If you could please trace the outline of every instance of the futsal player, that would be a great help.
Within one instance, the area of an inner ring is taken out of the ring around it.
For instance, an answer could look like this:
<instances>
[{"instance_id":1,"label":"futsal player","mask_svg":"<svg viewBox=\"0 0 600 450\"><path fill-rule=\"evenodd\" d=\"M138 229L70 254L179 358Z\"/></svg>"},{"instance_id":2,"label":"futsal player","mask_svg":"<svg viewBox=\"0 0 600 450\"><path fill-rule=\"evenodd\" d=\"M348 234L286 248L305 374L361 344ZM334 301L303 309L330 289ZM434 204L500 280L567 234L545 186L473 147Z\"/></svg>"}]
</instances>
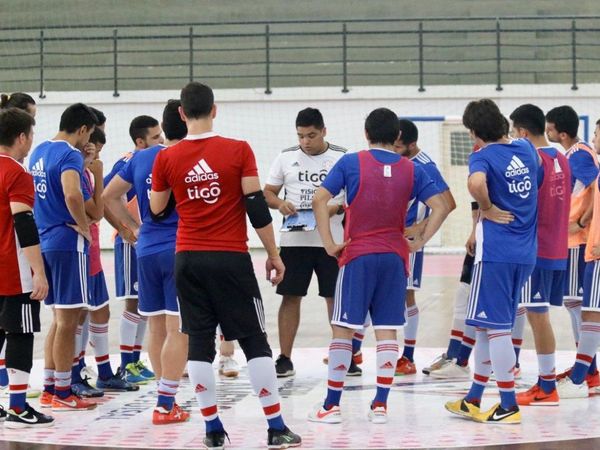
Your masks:
<instances>
[{"instance_id":1,"label":"futsal player","mask_svg":"<svg viewBox=\"0 0 600 450\"><path fill-rule=\"evenodd\" d=\"M274 284L281 282L285 270L276 246L269 210L261 190L254 154L246 142L221 137L212 130L216 110L212 89L194 81L182 89L180 113L188 128L188 135L184 140L160 152L156 158L152 174L151 212L160 218L168 213L172 192L179 216L176 246L175 275L181 318L181 330L189 336L188 371L206 426L205 446L209 448L222 448L227 435L217 412L215 380L212 365L215 356L215 330L219 324L226 340L238 340L248 362L249 378L268 422L267 445L272 448L286 448L300 445L302 439L288 429L281 415L277 379L271 351L266 337L263 306L247 245L246 213L267 251L266 270L268 279Z\"/></svg>"},{"instance_id":2,"label":"futsal player","mask_svg":"<svg viewBox=\"0 0 600 450\"><path fill-rule=\"evenodd\" d=\"M144 384L155 378L155 374L139 359L147 322L146 318L138 314L138 283L137 258L135 248L132 241L136 238L131 235L131 230L127 228L110 216L105 217L117 231L114 244L116 296L125 301L125 306L120 323L121 370L127 373L126 377L127 381L139 384ZM135 147L133 151L127 153L115 163L109 174L104 178L104 183L107 187L113 178L136 152L163 143L162 131L160 125L156 119L150 116L142 115L134 118L130 124L129 133ZM126 197L131 212L139 224L139 215L137 201L131 190Z\"/></svg>"},{"instance_id":3,"label":"futsal player","mask_svg":"<svg viewBox=\"0 0 600 450\"><path fill-rule=\"evenodd\" d=\"M152 366L159 380L157 404L153 412L152 422L156 425L170 424L187 421L190 415L175 402L175 397L186 362L188 342L187 336L179 331L180 320L174 276L175 250L178 216L174 210L160 218L154 217L150 210L149 203L152 180L152 166L159 153L166 147L161 143L143 151L135 153L112 180L104 195L106 205L118 220L137 234L136 252L138 260L139 299L138 304L139 314L148 318L150 327L149 354ZM167 146L174 145L186 136L188 130L179 115L180 100L169 100L163 111L162 124ZM120 199L132 190L137 199L142 222L139 228L135 219Z\"/></svg>"},{"instance_id":4,"label":"futsal player","mask_svg":"<svg viewBox=\"0 0 600 450\"><path fill-rule=\"evenodd\" d=\"M424 253L424 248L409 255L409 274L407 282L406 303L406 323L403 329L404 335L404 345L403 352L396 366L395 375L410 375L416 373L416 367L414 363L414 356L419 320L419 310L416 304L415 291L420 290L422 278ZM416 165L421 166L436 186L447 205L448 212L453 211L457 206L448 186L433 160L423 151L418 146L418 129L414 123L406 118L399 121L400 127L400 135L395 145L399 153L409 159ZM408 209L405 235L410 239L420 233L426 224L430 212L427 206L421 202L414 202Z\"/></svg>"},{"instance_id":5,"label":"futsal player","mask_svg":"<svg viewBox=\"0 0 600 450\"><path fill-rule=\"evenodd\" d=\"M91 236L84 204L90 194L82 193L83 165L84 161L81 152L88 142L97 120L93 112L85 104L77 103L67 107L61 116L59 131L54 139L45 141L36 147L30 158L29 169L33 177L36 190L34 213L40 233L41 247L49 283L49 291L45 304L53 308L53 321L45 341L44 391L40 400L41 405L59 411L88 410L96 407L96 403L76 397L71 391L71 373L76 331L82 309L88 307L88 249Z\"/></svg>"},{"instance_id":6,"label":"futsal player","mask_svg":"<svg viewBox=\"0 0 600 450\"><path fill-rule=\"evenodd\" d=\"M466 323L478 327L476 336L474 378L471 388L463 399L446 403L446 409L455 414L484 423L521 423L520 411L516 403L513 371L516 360L511 338L511 332L522 288L534 268L537 250L537 175L540 159L534 146L527 140L510 140L505 135L505 118L492 100L482 99L468 104L463 115L463 123L481 149L470 155L468 187L471 194L480 206L480 220L477 226L477 238L476 257ZM487 411L480 413L480 404L484 389L493 369L500 392L500 402Z\"/></svg>"},{"instance_id":7,"label":"futsal player","mask_svg":"<svg viewBox=\"0 0 600 450\"><path fill-rule=\"evenodd\" d=\"M6 428L39 428L53 425L54 419L35 410L26 402L26 394L33 361L34 333L40 331L40 302L48 295L48 287L38 232L32 211L34 204L34 186L32 177L19 162L28 154L32 144L34 120L31 115L17 108L10 108L0 111L0 253L2 257L0 261L0 335L1 345L6 343L6 365L8 369L9 399L9 410L0 407L0 417Z\"/></svg>"},{"instance_id":8,"label":"futsal player","mask_svg":"<svg viewBox=\"0 0 600 450\"><path fill-rule=\"evenodd\" d=\"M310 412L309 421L338 424L342 420L340 403L346 372L352 360L352 337L355 329L361 329L369 312L377 341L377 390L368 413L368 419L374 423L387 423L387 400L399 354L396 331L403 326L409 252L420 250L439 228L448 213L446 204L434 183L420 166L397 154L394 145L400 132L397 114L388 109L380 108L370 112L365 122L365 134L370 150L345 155L337 162L314 196L313 207L323 245L329 255L338 257L340 269L336 289L332 321L333 337L329 348L327 397ZM404 236L407 210L410 201L422 201L432 209L429 220L421 232L415 235L410 244ZM346 193L346 218L343 242L336 242L332 236L328 204L343 189Z\"/></svg>"},{"instance_id":9,"label":"futsal player","mask_svg":"<svg viewBox=\"0 0 600 450\"><path fill-rule=\"evenodd\" d=\"M312 215L312 200L314 193L331 168L346 152L345 148L332 144L325 140L327 132L320 110L313 108L305 108L298 113L295 124L298 138L298 145L286 149L277 155L271 166L269 177L264 189L265 198L270 208L279 210L286 220L302 211L309 211ZM314 271L316 275L319 287L319 295L325 298L329 320L331 320L334 293L338 270L336 259L328 255L325 251L316 229L311 230L283 231L280 235L280 255L286 268L284 279L277 287L277 293L283 297L278 316L278 326L280 349L281 353L276 361L277 377L287 377L295 374L291 356L293 344L300 322L300 307L302 299L306 294ZM343 210L341 206L343 199L339 196L329 205L333 232L336 240L341 241L343 232L342 221ZM352 375L360 375L360 368L353 363L351 370ZM283 199L278 196L282 190L284 194Z\"/></svg>"}]
</instances>

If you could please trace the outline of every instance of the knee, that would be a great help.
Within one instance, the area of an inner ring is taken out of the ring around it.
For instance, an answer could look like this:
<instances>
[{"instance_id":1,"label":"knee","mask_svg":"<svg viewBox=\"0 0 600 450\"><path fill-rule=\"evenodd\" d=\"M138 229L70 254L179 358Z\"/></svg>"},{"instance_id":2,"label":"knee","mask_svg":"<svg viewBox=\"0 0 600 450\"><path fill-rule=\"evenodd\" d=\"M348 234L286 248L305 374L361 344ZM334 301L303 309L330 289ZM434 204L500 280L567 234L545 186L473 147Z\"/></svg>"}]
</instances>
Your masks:
<instances>
[{"instance_id":1,"label":"knee","mask_svg":"<svg viewBox=\"0 0 600 450\"><path fill-rule=\"evenodd\" d=\"M237 340L248 361L255 358L264 357L272 357L272 352L267 340L266 333L254 335Z\"/></svg>"},{"instance_id":2,"label":"knee","mask_svg":"<svg viewBox=\"0 0 600 450\"><path fill-rule=\"evenodd\" d=\"M211 363L214 361L216 355L215 340L215 334L205 333L206 334L189 335L188 348L188 361L199 361Z\"/></svg>"}]
</instances>

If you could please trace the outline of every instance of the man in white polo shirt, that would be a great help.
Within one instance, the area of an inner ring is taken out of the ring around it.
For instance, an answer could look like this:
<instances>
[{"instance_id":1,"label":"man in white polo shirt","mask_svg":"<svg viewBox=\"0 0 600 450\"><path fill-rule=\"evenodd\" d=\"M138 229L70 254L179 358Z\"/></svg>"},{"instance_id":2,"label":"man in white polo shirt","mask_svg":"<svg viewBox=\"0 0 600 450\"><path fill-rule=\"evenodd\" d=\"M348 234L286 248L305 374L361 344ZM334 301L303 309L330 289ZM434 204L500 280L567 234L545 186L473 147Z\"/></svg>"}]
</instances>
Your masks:
<instances>
[{"instance_id":1,"label":"man in white polo shirt","mask_svg":"<svg viewBox=\"0 0 600 450\"><path fill-rule=\"evenodd\" d=\"M290 356L300 320L300 306L302 298L306 295L313 273L316 272L319 288L319 295L326 299L329 319L331 319L334 293L338 270L337 260L326 253L318 233L312 212L312 199L315 192L336 162L346 153L346 149L329 143L325 140L326 132L322 115L318 109L306 108L298 113L296 120L296 128L299 144L282 151L273 162L264 192L265 197L270 208L279 210L285 217L280 240L280 255L286 267L284 278L277 288L277 293L283 296L278 317L279 338L281 353L276 362L277 377L287 377L296 374ZM339 195L330 206L331 224L334 238L342 242L343 234L343 195ZM360 369L353 364L349 372L360 375ZM278 197L283 188L283 198Z\"/></svg>"}]
</instances>

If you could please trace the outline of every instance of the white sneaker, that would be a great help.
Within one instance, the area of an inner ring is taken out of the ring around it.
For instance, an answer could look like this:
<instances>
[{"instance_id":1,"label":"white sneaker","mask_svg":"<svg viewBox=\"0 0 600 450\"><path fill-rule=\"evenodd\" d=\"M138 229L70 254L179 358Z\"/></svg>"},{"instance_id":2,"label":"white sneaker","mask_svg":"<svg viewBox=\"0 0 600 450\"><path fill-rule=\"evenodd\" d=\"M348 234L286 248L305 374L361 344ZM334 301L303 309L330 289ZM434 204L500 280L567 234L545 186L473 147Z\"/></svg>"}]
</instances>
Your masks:
<instances>
[{"instance_id":1,"label":"white sneaker","mask_svg":"<svg viewBox=\"0 0 600 450\"><path fill-rule=\"evenodd\" d=\"M446 353L443 353L433 360L433 361L429 366L422 369L422 373L429 375L431 371L440 369L442 367L452 361L448 359Z\"/></svg>"},{"instance_id":2,"label":"white sneaker","mask_svg":"<svg viewBox=\"0 0 600 450\"><path fill-rule=\"evenodd\" d=\"M342 420L340 408L339 406L333 406L328 410L323 407L322 403L318 403L308 415L308 420L313 422L328 423L332 424L337 423L341 423Z\"/></svg>"},{"instance_id":3,"label":"white sneaker","mask_svg":"<svg viewBox=\"0 0 600 450\"><path fill-rule=\"evenodd\" d=\"M221 356L219 362L219 374L229 378L234 378L238 377L239 373L239 366L237 362L230 356Z\"/></svg>"},{"instance_id":4,"label":"white sneaker","mask_svg":"<svg viewBox=\"0 0 600 450\"><path fill-rule=\"evenodd\" d=\"M80 375L82 379L89 378L88 383L93 387L95 387L95 382L91 380L96 380L98 379L98 375L96 371L93 367L85 365L80 371Z\"/></svg>"},{"instance_id":5,"label":"white sneaker","mask_svg":"<svg viewBox=\"0 0 600 450\"><path fill-rule=\"evenodd\" d=\"M32 385L28 385L26 396L26 398L36 398L40 397L41 393L42 393L40 389L35 389L30 386ZM7 385L5 386L0 386L0 398L9 398L10 395L9 390L9 386Z\"/></svg>"},{"instance_id":6,"label":"white sneaker","mask_svg":"<svg viewBox=\"0 0 600 450\"><path fill-rule=\"evenodd\" d=\"M386 408L382 406L379 406L373 409L369 408L368 417L369 421L375 424L385 424L388 420Z\"/></svg>"},{"instance_id":7,"label":"white sneaker","mask_svg":"<svg viewBox=\"0 0 600 450\"><path fill-rule=\"evenodd\" d=\"M448 362L450 363L444 365L438 369L432 370L429 374L432 378L445 379L467 379L467 380L471 378L471 374L469 366L459 366L456 361L456 358Z\"/></svg>"},{"instance_id":8,"label":"white sneaker","mask_svg":"<svg viewBox=\"0 0 600 450\"><path fill-rule=\"evenodd\" d=\"M570 377L568 376L558 381L556 386L558 392L559 398L563 399L586 398L589 396L587 383L585 381L578 385L574 384Z\"/></svg>"}]
</instances>

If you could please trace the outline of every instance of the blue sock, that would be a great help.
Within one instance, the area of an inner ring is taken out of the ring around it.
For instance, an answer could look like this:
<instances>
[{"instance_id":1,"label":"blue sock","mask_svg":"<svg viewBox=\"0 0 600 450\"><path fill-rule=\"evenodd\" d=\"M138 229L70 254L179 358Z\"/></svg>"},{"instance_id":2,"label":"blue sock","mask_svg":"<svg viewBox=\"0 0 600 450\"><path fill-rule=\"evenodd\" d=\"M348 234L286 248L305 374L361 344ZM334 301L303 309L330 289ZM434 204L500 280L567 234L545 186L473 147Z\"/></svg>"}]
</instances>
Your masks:
<instances>
[{"instance_id":1,"label":"blue sock","mask_svg":"<svg viewBox=\"0 0 600 450\"><path fill-rule=\"evenodd\" d=\"M77 362L76 364L72 366L71 375L71 383L74 384L81 383L82 381L80 374L80 372L79 363Z\"/></svg>"},{"instance_id":2,"label":"blue sock","mask_svg":"<svg viewBox=\"0 0 600 450\"><path fill-rule=\"evenodd\" d=\"M138 362L140 359L140 351L134 351L133 354L133 362Z\"/></svg>"},{"instance_id":3,"label":"blue sock","mask_svg":"<svg viewBox=\"0 0 600 450\"><path fill-rule=\"evenodd\" d=\"M466 396L465 395L465 400L469 402L470 403L474 403L478 405L480 404L481 400L485 387L484 385L476 383L472 383L471 387Z\"/></svg>"},{"instance_id":4,"label":"blue sock","mask_svg":"<svg viewBox=\"0 0 600 450\"><path fill-rule=\"evenodd\" d=\"M170 410L173 408L175 401L175 397L170 395L162 395L158 394L157 405L159 406L163 406L165 409Z\"/></svg>"},{"instance_id":5,"label":"blue sock","mask_svg":"<svg viewBox=\"0 0 600 450\"><path fill-rule=\"evenodd\" d=\"M580 384L584 381L589 369L588 365L576 361L573 367L570 377L574 384Z\"/></svg>"},{"instance_id":6,"label":"blue sock","mask_svg":"<svg viewBox=\"0 0 600 450\"><path fill-rule=\"evenodd\" d=\"M80 370L84 368L85 367L86 367L85 359L84 357L80 357L79 362L79 364Z\"/></svg>"},{"instance_id":7,"label":"blue sock","mask_svg":"<svg viewBox=\"0 0 600 450\"><path fill-rule=\"evenodd\" d=\"M545 380L540 377L538 377L538 381L537 383L540 388L546 393L548 394L552 392L556 387L556 383L555 379L551 380Z\"/></svg>"},{"instance_id":8,"label":"blue sock","mask_svg":"<svg viewBox=\"0 0 600 450\"><path fill-rule=\"evenodd\" d=\"M592 375L596 373L597 369L596 361L596 357L595 355L590 366L588 370L588 374Z\"/></svg>"},{"instance_id":9,"label":"blue sock","mask_svg":"<svg viewBox=\"0 0 600 450\"><path fill-rule=\"evenodd\" d=\"M10 393L9 396L9 408L16 412L18 414L26 409L26 392L16 394Z\"/></svg>"},{"instance_id":10,"label":"blue sock","mask_svg":"<svg viewBox=\"0 0 600 450\"><path fill-rule=\"evenodd\" d=\"M459 351L461 347L461 341L455 339L451 339L450 338L448 347L446 353L448 359L457 359L459 354Z\"/></svg>"},{"instance_id":11,"label":"blue sock","mask_svg":"<svg viewBox=\"0 0 600 450\"><path fill-rule=\"evenodd\" d=\"M383 388L378 386L376 389L376 394L372 403L379 404L387 404L387 401L390 390L390 388Z\"/></svg>"},{"instance_id":12,"label":"blue sock","mask_svg":"<svg viewBox=\"0 0 600 450\"><path fill-rule=\"evenodd\" d=\"M460 348L458 352L457 360L457 364L460 366L467 366L472 351L472 347L464 345L461 344Z\"/></svg>"},{"instance_id":13,"label":"blue sock","mask_svg":"<svg viewBox=\"0 0 600 450\"><path fill-rule=\"evenodd\" d=\"M518 367L520 366L519 361L520 352L521 348L519 347L513 347L515 352L516 358L516 367Z\"/></svg>"},{"instance_id":14,"label":"blue sock","mask_svg":"<svg viewBox=\"0 0 600 450\"><path fill-rule=\"evenodd\" d=\"M362 343L364 335L357 332L355 332L353 337L352 340L352 351L353 355L360 351L362 346ZM359 335L359 338L357 338L357 335Z\"/></svg>"},{"instance_id":15,"label":"blue sock","mask_svg":"<svg viewBox=\"0 0 600 450\"><path fill-rule=\"evenodd\" d=\"M326 408L333 405L335 406L339 406L340 400L341 400L342 390L337 390L327 389L327 395L324 402L324 407Z\"/></svg>"},{"instance_id":16,"label":"blue sock","mask_svg":"<svg viewBox=\"0 0 600 450\"><path fill-rule=\"evenodd\" d=\"M0 369L0 386L7 386L9 385L8 372L6 368L2 368L4 369Z\"/></svg>"},{"instance_id":17,"label":"blue sock","mask_svg":"<svg viewBox=\"0 0 600 450\"><path fill-rule=\"evenodd\" d=\"M103 380L106 380L113 377L114 376L109 359L105 362L101 363L97 363L98 373L99 378Z\"/></svg>"},{"instance_id":18,"label":"blue sock","mask_svg":"<svg viewBox=\"0 0 600 450\"><path fill-rule=\"evenodd\" d=\"M133 353L131 352L121 352L121 369L124 371L127 365L130 363L134 362L133 357Z\"/></svg>"},{"instance_id":19,"label":"blue sock","mask_svg":"<svg viewBox=\"0 0 600 450\"><path fill-rule=\"evenodd\" d=\"M514 389L509 391L504 391L500 390L500 403L502 408L506 409L510 409L516 406L517 405L516 400L516 395Z\"/></svg>"},{"instance_id":20,"label":"blue sock","mask_svg":"<svg viewBox=\"0 0 600 450\"><path fill-rule=\"evenodd\" d=\"M405 345L403 351L402 357L404 357L408 359L409 361L413 362L414 360L414 353L415 347L410 345L409 346Z\"/></svg>"},{"instance_id":21,"label":"blue sock","mask_svg":"<svg viewBox=\"0 0 600 450\"><path fill-rule=\"evenodd\" d=\"M206 432L208 433L213 432L220 432L224 431L223 425L219 417L215 417L217 418L211 420L205 421Z\"/></svg>"},{"instance_id":22,"label":"blue sock","mask_svg":"<svg viewBox=\"0 0 600 450\"><path fill-rule=\"evenodd\" d=\"M269 429L279 430L283 430L285 429L285 425L283 419L281 415L279 415L276 417L271 419L267 419Z\"/></svg>"}]
</instances>

